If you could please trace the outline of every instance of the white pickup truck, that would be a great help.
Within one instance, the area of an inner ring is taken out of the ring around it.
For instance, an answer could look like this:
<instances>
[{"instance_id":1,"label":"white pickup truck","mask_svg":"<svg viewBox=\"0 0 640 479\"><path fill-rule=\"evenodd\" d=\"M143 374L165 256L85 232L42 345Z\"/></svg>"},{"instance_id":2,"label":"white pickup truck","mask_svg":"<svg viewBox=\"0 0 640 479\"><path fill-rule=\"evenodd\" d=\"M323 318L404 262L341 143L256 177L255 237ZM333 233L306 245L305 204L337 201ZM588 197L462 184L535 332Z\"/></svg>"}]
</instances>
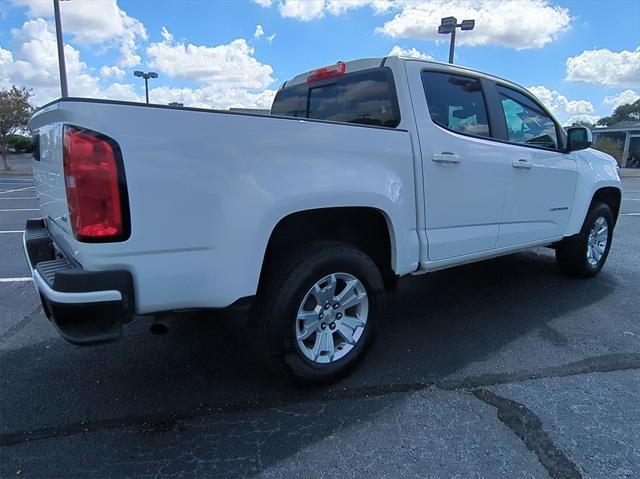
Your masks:
<instances>
[{"instance_id":1,"label":"white pickup truck","mask_svg":"<svg viewBox=\"0 0 640 479\"><path fill-rule=\"evenodd\" d=\"M36 146L33 167L42 218L27 222L24 248L47 316L65 338L74 344L92 344L119 339L124 325L137 315L247 305L256 346L275 370L306 381L331 380L349 370L364 353L384 317L385 291L399 276L423 273L545 245L555 248L560 269L578 277L594 277L606 262L621 201L621 184L613 157L590 148L592 132L582 127L563 129L548 111L528 90L505 80L462 67L389 56L341 63L296 76L280 87L269 115L75 98L59 99L37 110L30 122Z\"/></svg>"}]
</instances>

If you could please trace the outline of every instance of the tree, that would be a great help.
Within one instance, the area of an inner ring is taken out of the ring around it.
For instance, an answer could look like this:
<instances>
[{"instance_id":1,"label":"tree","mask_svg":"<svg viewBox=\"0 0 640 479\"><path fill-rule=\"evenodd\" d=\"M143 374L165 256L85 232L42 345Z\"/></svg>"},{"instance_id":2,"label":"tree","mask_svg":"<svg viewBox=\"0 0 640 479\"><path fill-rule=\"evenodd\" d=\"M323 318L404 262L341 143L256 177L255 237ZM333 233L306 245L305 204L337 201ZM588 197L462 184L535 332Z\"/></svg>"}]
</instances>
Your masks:
<instances>
[{"instance_id":1,"label":"tree","mask_svg":"<svg viewBox=\"0 0 640 479\"><path fill-rule=\"evenodd\" d=\"M9 135L7 140L10 147L14 149L16 153L33 153L33 145L31 137L15 134L13 135Z\"/></svg>"},{"instance_id":2,"label":"tree","mask_svg":"<svg viewBox=\"0 0 640 479\"><path fill-rule=\"evenodd\" d=\"M621 141L611 137L607 137L601 134L598 138L593 144L593 148L604 152L614 157L619 164L622 164L623 145Z\"/></svg>"},{"instance_id":3,"label":"tree","mask_svg":"<svg viewBox=\"0 0 640 479\"><path fill-rule=\"evenodd\" d=\"M569 126L574 127L579 126L591 128L595 128L596 124L586 120L576 120Z\"/></svg>"},{"instance_id":4,"label":"tree","mask_svg":"<svg viewBox=\"0 0 640 479\"><path fill-rule=\"evenodd\" d=\"M604 126L610 126L617 123L625 121L640 121L640 98L633 103L621 105L615 108L611 116L603 117L596 124Z\"/></svg>"},{"instance_id":5,"label":"tree","mask_svg":"<svg viewBox=\"0 0 640 479\"><path fill-rule=\"evenodd\" d=\"M0 153L4 162L4 171L11 170L8 158L9 136L25 129L30 115L33 109L29 102L29 98L32 93L25 88L19 88L14 85L10 88L0 90Z\"/></svg>"}]
</instances>

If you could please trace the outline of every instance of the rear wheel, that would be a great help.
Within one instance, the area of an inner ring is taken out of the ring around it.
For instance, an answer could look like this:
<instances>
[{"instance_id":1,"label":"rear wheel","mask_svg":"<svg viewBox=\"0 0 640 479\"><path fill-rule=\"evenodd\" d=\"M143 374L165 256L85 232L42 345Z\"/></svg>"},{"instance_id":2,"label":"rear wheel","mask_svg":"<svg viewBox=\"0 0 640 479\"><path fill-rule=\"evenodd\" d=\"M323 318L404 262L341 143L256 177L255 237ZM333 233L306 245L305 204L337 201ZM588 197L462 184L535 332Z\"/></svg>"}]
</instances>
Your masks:
<instances>
[{"instance_id":1,"label":"rear wheel","mask_svg":"<svg viewBox=\"0 0 640 479\"><path fill-rule=\"evenodd\" d=\"M613 216L610 207L603 203L596 202L591 205L580 233L573 239L559 245L556 249L556 260L561 270L569 275L586 278L595 276L602 268L608 256L611 245L613 226Z\"/></svg>"},{"instance_id":2,"label":"rear wheel","mask_svg":"<svg viewBox=\"0 0 640 479\"><path fill-rule=\"evenodd\" d=\"M323 242L312 244L291 258L285 266L271 269L264 281L259 297L252 311L252 322L258 333L259 351L267 360L269 365L279 373L305 381L327 381L335 379L350 370L364 354L372 339L383 312L384 304L384 287L381 275L375 263L365 253L354 247L343 243Z\"/></svg>"}]
</instances>

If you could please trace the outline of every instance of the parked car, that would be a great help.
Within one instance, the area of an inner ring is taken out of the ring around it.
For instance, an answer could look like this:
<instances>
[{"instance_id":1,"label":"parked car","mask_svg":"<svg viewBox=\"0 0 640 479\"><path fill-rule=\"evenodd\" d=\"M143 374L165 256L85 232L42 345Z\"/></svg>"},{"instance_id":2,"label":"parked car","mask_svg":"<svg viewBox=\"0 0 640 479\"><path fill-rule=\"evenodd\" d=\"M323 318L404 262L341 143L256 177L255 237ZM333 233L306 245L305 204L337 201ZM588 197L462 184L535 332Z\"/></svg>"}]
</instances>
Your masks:
<instances>
[{"instance_id":1,"label":"parked car","mask_svg":"<svg viewBox=\"0 0 640 479\"><path fill-rule=\"evenodd\" d=\"M27 222L24 245L45 312L64 338L75 344L94 344L119 339L124 325L138 315L250 305L251 336L267 364L282 374L308 381L331 380L345 373L362 357L384 318L385 292L400 276L424 273L546 245L555 248L558 265L565 272L578 277L595 277L606 261L621 203L621 184L613 157L590 148L591 132L582 126L565 130L529 91L501 78L453 65L398 57L356 60L318 69L286 81L278 91L269 116L222 111L78 98L59 99L38 110L29 121L38 146L33 165L42 218Z\"/></svg>"}]
</instances>

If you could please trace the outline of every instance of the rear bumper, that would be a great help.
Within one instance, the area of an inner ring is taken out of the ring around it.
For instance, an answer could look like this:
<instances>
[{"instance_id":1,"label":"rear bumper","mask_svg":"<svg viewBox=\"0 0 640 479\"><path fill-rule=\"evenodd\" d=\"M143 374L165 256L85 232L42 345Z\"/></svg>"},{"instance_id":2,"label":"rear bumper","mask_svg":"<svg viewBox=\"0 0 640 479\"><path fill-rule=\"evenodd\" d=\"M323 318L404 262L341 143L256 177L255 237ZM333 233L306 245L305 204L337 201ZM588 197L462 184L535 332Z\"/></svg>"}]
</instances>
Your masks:
<instances>
[{"instance_id":1,"label":"rear bumper","mask_svg":"<svg viewBox=\"0 0 640 479\"><path fill-rule=\"evenodd\" d=\"M133 282L131 274L127 271L87 271L56 252L53 242L42 220L28 220L24 237L24 250L32 275L36 289L41 299L45 313L66 340L76 345L89 345L113 341L120 338L123 324L133 319L135 308Z\"/></svg>"}]
</instances>

